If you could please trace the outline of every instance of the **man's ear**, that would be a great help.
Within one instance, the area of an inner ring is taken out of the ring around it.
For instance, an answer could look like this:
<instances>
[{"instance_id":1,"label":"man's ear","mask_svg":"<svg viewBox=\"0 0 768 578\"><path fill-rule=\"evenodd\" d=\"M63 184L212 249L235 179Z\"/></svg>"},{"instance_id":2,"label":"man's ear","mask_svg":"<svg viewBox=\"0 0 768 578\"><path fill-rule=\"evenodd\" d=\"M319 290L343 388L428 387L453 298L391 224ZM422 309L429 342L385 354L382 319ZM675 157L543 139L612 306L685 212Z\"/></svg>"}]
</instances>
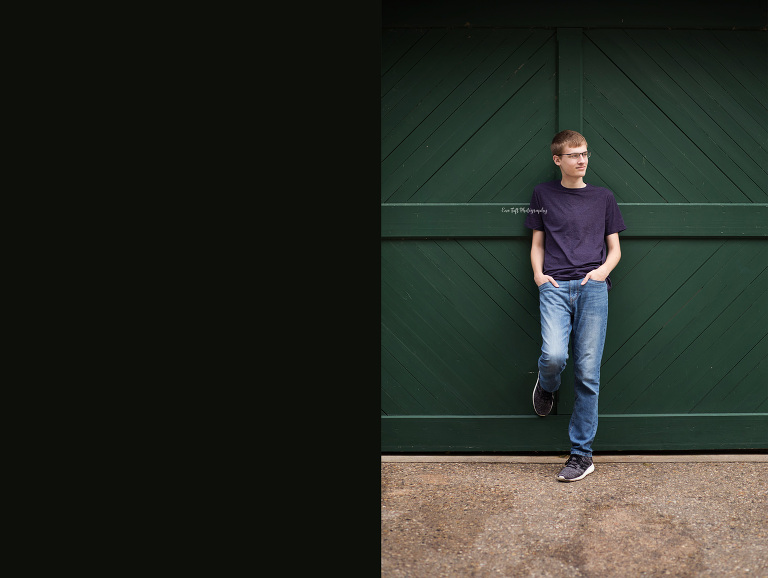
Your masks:
<instances>
[{"instance_id":1,"label":"man's ear","mask_svg":"<svg viewBox=\"0 0 768 578\"><path fill-rule=\"evenodd\" d=\"M555 164L559 166L560 164L561 159L560 158L558 155L553 155L553 160Z\"/></svg>"}]
</instances>

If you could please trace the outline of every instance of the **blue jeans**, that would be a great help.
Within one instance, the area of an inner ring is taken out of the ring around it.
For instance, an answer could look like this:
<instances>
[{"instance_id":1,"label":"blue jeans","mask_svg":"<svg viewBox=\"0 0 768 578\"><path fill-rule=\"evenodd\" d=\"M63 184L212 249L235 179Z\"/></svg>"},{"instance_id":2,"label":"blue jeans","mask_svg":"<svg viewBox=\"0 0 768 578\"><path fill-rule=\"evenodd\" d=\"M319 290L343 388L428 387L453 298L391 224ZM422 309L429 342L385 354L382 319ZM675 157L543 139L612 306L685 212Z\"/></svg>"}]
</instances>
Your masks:
<instances>
[{"instance_id":1,"label":"blue jeans","mask_svg":"<svg viewBox=\"0 0 768 578\"><path fill-rule=\"evenodd\" d=\"M608 292L606 282L589 280L582 287L580 279L567 281L557 280L559 288L548 282L539 287L542 340L542 352L538 361L539 383L544 390L554 393L561 386L561 373L565 368L568 355L569 340L572 334L572 344L574 368L574 405L569 426L571 453L592 456L592 443L596 434L598 422L598 402L600 378L600 369L606 333L608 310Z\"/></svg>"}]
</instances>

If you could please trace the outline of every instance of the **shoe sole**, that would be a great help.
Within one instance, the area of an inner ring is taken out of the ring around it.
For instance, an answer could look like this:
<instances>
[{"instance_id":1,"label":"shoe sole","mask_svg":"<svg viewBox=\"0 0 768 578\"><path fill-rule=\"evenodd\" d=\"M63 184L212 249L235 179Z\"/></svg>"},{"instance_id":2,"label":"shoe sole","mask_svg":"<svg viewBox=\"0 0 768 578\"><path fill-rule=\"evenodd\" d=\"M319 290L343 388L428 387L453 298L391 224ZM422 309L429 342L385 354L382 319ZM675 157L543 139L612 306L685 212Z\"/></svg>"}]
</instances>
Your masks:
<instances>
[{"instance_id":1,"label":"shoe sole","mask_svg":"<svg viewBox=\"0 0 768 578\"><path fill-rule=\"evenodd\" d=\"M532 399L534 410L534 411L537 415L541 417L545 417L548 416L551 411L554 404L550 407L550 411L545 414L541 414L536 411L535 396L536 387L537 387L539 383L539 379L537 375L537 380L532 393Z\"/></svg>"},{"instance_id":2,"label":"shoe sole","mask_svg":"<svg viewBox=\"0 0 768 578\"><path fill-rule=\"evenodd\" d=\"M591 464L585 471L583 474L578 477L571 479L567 479L559 475L557 476L558 481L569 482L578 481L582 479L594 471L594 464Z\"/></svg>"}]
</instances>

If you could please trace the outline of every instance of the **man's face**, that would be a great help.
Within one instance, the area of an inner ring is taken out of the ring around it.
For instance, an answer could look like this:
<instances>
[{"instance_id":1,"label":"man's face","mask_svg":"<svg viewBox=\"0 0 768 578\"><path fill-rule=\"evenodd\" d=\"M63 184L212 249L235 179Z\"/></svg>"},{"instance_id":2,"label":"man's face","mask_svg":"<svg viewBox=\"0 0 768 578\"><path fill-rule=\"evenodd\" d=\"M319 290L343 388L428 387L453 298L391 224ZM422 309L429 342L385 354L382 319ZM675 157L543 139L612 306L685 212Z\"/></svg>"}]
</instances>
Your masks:
<instances>
[{"instance_id":1,"label":"man's face","mask_svg":"<svg viewBox=\"0 0 768 578\"><path fill-rule=\"evenodd\" d=\"M570 147L566 147L561 155L554 155L553 159L556 165L560 167L564 177L568 177L575 178L584 177L586 173L588 163L588 159L586 155L576 153L586 153L588 149L586 144L574 148Z\"/></svg>"}]
</instances>

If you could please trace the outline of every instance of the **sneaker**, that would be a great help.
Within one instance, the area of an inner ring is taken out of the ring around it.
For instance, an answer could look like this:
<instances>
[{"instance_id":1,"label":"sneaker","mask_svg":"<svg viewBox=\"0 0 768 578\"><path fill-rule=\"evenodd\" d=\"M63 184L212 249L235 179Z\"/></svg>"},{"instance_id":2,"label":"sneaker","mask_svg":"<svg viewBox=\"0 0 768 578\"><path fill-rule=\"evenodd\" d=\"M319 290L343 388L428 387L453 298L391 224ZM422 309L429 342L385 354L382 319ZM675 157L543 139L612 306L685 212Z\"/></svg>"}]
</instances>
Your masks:
<instances>
[{"instance_id":1,"label":"sneaker","mask_svg":"<svg viewBox=\"0 0 768 578\"><path fill-rule=\"evenodd\" d=\"M577 481L582 479L595 470L591 457L577 454L571 454L565 465L556 478L560 481L569 482Z\"/></svg>"},{"instance_id":2,"label":"sneaker","mask_svg":"<svg viewBox=\"0 0 768 578\"><path fill-rule=\"evenodd\" d=\"M539 384L539 380L537 375L537 380L533 392L533 406L536 413L540 416L547 416L552 410L554 399L554 394L544 391Z\"/></svg>"}]
</instances>

